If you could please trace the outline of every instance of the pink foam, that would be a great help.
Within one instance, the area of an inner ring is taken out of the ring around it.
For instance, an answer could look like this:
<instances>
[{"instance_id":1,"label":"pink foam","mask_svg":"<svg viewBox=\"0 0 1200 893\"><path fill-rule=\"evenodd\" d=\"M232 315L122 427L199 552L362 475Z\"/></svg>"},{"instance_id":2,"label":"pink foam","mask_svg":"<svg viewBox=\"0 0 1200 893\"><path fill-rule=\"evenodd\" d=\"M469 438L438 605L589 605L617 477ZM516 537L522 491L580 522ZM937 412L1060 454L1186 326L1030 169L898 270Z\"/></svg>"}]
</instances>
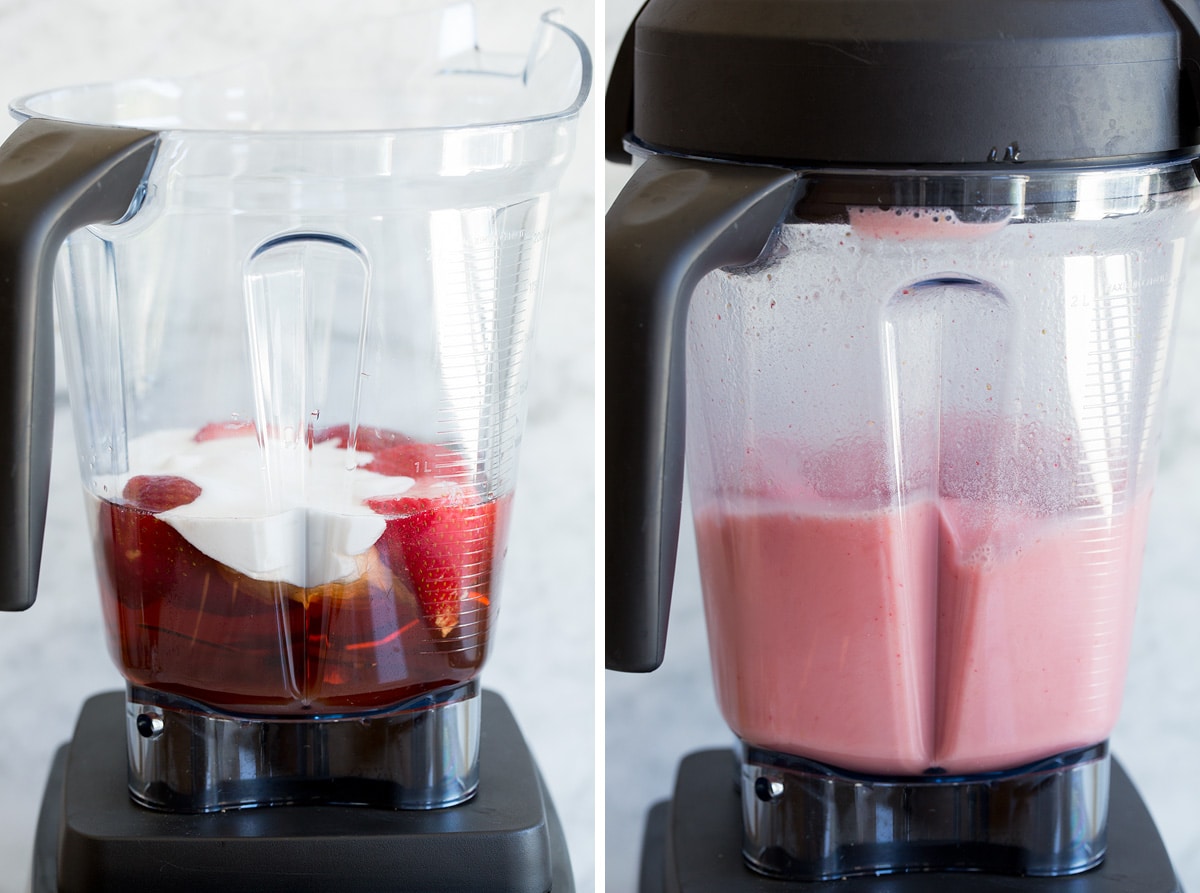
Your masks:
<instances>
[{"instance_id":1,"label":"pink foam","mask_svg":"<svg viewBox=\"0 0 1200 893\"><path fill-rule=\"evenodd\" d=\"M1007 219L990 222L962 222L953 211L947 209L911 208L884 209L868 207L850 207L849 212L850 226L858 235L893 241L944 239L967 239L976 238L1001 229L1007 225Z\"/></svg>"}]
</instances>

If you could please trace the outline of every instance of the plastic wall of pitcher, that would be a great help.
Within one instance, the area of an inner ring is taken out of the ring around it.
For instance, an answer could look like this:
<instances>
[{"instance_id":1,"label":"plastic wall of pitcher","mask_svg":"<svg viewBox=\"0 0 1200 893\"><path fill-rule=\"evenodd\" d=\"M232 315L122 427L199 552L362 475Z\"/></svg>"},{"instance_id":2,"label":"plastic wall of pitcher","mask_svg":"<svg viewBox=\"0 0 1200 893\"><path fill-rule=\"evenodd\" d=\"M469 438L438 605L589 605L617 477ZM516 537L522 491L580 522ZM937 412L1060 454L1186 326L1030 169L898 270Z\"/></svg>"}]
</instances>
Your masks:
<instances>
[{"instance_id":1,"label":"plastic wall of pitcher","mask_svg":"<svg viewBox=\"0 0 1200 893\"><path fill-rule=\"evenodd\" d=\"M751 269L713 272L698 286L690 309L688 459L710 642L719 701L727 722L750 745L875 775L974 774L1010 768L1107 739L1119 710L1155 467L1162 390L1187 241L1198 215L1190 171L1179 169L1183 189L1169 186L1155 170L1077 176L1066 200L991 205L890 204L799 205L761 262ZM808 194L838 193L840 178L830 174ZM929 177L927 194L945 192ZM901 183L893 194L917 194Z\"/></svg>"},{"instance_id":2,"label":"plastic wall of pitcher","mask_svg":"<svg viewBox=\"0 0 1200 893\"><path fill-rule=\"evenodd\" d=\"M588 55L572 34L542 19L531 50L506 59L480 55L473 40L433 67L440 102L387 102L384 97L312 98L323 126L375 127L382 112L398 115L400 129L293 132L288 102L254 103L258 94L214 90L214 83L120 84L55 93L30 101L31 112L109 121L131 111L162 126L155 163L127 220L75 232L61 251L54 279L60 325L111 650L129 682L237 713L326 715L388 707L472 680L484 660L503 556L524 410L529 342L547 243L551 194L573 147L574 118L589 86ZM458 116L501 115L493 124L462 125Z\"/></svg>"}]
</instances>

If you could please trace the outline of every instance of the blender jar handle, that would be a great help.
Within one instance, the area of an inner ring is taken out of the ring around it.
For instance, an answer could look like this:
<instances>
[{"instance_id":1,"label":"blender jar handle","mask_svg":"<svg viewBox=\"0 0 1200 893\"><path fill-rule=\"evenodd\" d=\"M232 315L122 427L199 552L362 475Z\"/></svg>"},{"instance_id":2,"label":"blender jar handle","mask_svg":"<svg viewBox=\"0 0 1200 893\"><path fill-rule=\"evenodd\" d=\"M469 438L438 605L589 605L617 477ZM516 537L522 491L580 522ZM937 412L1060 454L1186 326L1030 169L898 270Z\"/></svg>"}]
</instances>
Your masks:
<instances>
[{"instance_id":1,"label":"blender jar handle","mask_svg":"<svg viewBox=\"0 0 1200 893\"><path fill-rule=\"evenodd\" d=\"M0 304L6 317L0 325L0 412L6 430L0 441L0 564L8 583L0 589L0 610L23 610L33 603L36 593L48 496L55 380L52 299L53 267L60 245L72 231L89 224L116 222L128 213L152 163L157 145L156 133L128 128L96 127L42 119L26 120L0 148Z\"/></svg>"},{"instance_id":2,"label":"blender jar handle","mask_svg":"<svg viewBox=\"0 0 1200 893\"><path fill-rule=\"evenodd\" d=\"M650 671L662 663L678 539L683 484L686 394L684 376L687 313L691 294L702 277L716 268L748 265L758 258L791 201L799 175L790 170L653 155L639 167L606 216L606 386L605 485L606 667L626 671Z\"/></svg>"}]
</instances>

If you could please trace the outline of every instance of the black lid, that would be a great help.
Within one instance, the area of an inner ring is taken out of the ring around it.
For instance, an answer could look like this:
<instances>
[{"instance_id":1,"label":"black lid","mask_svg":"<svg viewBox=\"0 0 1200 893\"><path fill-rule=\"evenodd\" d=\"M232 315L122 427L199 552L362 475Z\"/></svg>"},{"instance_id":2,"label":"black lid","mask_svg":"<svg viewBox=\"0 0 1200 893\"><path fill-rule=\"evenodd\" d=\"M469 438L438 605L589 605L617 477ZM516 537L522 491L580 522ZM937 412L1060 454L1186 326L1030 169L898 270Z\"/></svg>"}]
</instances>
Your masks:
<instances>
[{"instance_id":1,"label":"black lid","mask_svg":"<svg viewBox=\"0 0 1200 893\"><path fill-rule=\"evenodd\" d=\"M648 0L623 46L610 85L607 113L609 158L625 154L618 143L627 133L654 150L711 157L787 163L984 166L988 164L1082 162L1160 155L1200 144L1193 79L1200 70L1197 0Z\"/></svg>"}]
</instances>

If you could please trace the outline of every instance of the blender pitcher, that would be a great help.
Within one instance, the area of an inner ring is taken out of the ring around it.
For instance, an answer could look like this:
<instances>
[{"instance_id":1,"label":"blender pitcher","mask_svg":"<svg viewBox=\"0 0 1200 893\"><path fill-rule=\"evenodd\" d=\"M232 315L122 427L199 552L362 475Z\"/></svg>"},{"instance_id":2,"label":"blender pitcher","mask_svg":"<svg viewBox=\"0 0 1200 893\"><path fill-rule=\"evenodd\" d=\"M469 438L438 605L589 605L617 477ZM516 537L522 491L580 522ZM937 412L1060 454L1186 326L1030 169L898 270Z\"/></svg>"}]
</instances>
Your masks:
<instances>
[{"instance_id":1,"label":"blender pitcher","mask_svg":"<svg viewBox=\"0 0 1200 893\"><path fill-rule=\"evenodd\" d=\"M1097 865L1105 853L1110 735L1119 710L1155 468L1164 381L1185 258L1200 212L1196 173L1196 27L1175 4L1025 2L998 5L761 0L732 18L721 2L647 3L625 45L609 93L610 140L610 157L631 153L640 164L607 217L607 637L610 668L647 671L662 661L686 452L713 674L720 710L739 739L744 858L760 873L810 880L899 871L959 869L1030 875L1073 874Z\"/></svg>"},{"instance_id":2,"label":"blender pitcher","mask_svg":"<svg viewBox=\"0 0 1200 893\"><path fill-rule=\"evenodd\" d=\"M590 85L590 62L580 38L548 16L528 23L515 50L479 51L471 4L454 3L323 37L319 51L192 80L127 82L46 92L13 106L22 123L1 153L9 322L3 352L12 389L7 461L19 471L3 495L18 537L6 537L4 607L22 608L34 600L46 495L53 377L51 286L55 295L109 647L129 685L127 709L131 793L146 806L192 812L277 803L328 802L430 809L470 798L478 780L479 678L493 624L524 409L528 341L545 252L551 194L570 154L578 111Z\"/></svg>"}]
</instances>

